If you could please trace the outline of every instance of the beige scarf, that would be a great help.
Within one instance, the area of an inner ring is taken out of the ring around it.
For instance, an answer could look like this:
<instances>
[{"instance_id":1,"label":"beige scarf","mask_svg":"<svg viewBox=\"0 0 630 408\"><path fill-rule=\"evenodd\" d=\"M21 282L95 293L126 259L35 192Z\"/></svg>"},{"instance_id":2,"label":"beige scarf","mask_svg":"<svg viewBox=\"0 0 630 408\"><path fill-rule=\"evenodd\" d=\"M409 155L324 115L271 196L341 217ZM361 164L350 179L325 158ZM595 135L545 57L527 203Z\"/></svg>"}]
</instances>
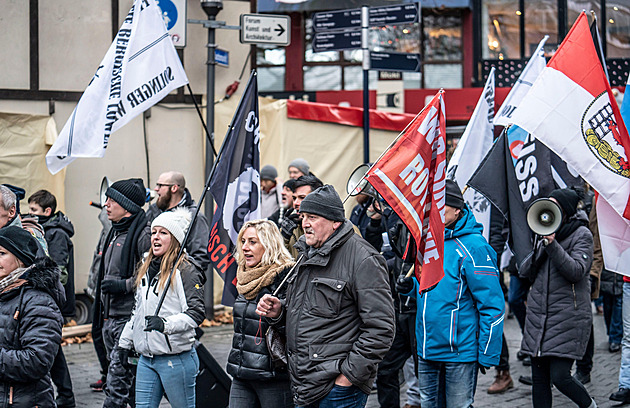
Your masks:
<instances>
[{"instance_id":1,"label":"beige scarf","mask_svg":"<svg viewBox=\"0 0 630 408\"><path fill-rule=\"evenodd\" d=\"M277 265L277 264L261 266L247 269L238 267L237 276L237 283L236 287L238 292L244 296L248 300L255 299L261 289L271 284L277 275L286 268L292 266L293 262L282 265Z\"/></svg>"}]
</instances>

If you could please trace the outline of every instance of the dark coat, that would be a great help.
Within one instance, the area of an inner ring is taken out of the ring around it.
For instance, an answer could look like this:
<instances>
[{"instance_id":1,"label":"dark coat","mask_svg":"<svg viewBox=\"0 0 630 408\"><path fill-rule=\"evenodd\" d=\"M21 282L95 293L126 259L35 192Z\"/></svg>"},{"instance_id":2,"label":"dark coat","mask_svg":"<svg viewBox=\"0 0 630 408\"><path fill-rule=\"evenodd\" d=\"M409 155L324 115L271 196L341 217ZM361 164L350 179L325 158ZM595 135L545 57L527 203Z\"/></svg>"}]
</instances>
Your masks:
<instances>
[{"instance_id":1,"label":"dark coat","mask_svg":"<svg viewBox=\"0 0 630 408\"><path fill-rule=\"evenodd\" d=\"M59 280L59 270L50 258L41 258L16 281L0 294L0 406L18 408L55 407L53 389L49 373L58 350L61 339L63 322L59 307L64 303L64 292ZM13 406L8 403L12 393Z\"/></svg>"},{"instance_id":2,"label":"dark coat","mask_svg":"<svg viewBox=\"0 0 630 408\"><path fill-rule=\"evenodd\" d=\"M48 245L49 256L56 262L61 271L62 275L67 274L67 278L64 284L66 302L61 310L63 316L75 316L75 295L74 272L74 251L73 244L71 240L74 234L74 227L66 215L61 212L58 212L42 225L44 229L45 238Z\"/></svg>"},{"instance_id":3,"label":"dark coat","mask_svg":"<svg viewBox=\"0 0 630 408\"><path fill-rule=\"evenodd\" d=\"M278 274L272 284L261 289L256 298L248 301L244 296L239 294L233 307L234 333L231 351L228 356L227 369L229 374L238 379L259 381L263 380L288 380L288 373L286 368L277 369L273 365L265 340L265 335L269 326L265 318L261 320L259 315L255 312L258 301L266 294L272 294L279 285L291 268L289 267ZM281 290L277 296L281 299L285 299L285 290Z\"/></svg>"},{"instance_id":4,"label":"dark coat","mask_svg":"<svg viewBox=\"0 0 630 408\"><path fill-rule=\"evenodd\" d=\"M579 360L583 357L590 334L592 319L589 272L593 257L593 238L589 228L581 226L561 242L555 240L547 246L538 248L532 264L532 258L525 261L520 272L521 277L530 278L533 282L527 300L527 312L521 349L532 357L553 356Z\"/></svg>"},{"instance_id":5,"label":"dark coat","mask_svg":"<svg viewBox=\"0 0 630 408\"><path fill-rule=\"evenodd\" d=\"M388 282L388 276L384 259L372 246L354 232L352 224L348 220L319 248L299 265L295 278L288 286L285 311L286 319L288 363L295 403L300 406L311 404L326 396L333 388L336 377L342 373L354 385L366 393L370 393L376 373L377 366L391 346L395 331L395 319L393 301ZM301 254L307 254L310 248L305 241L305 237L300 237L296 247Z\"/></svg>"}]
</instances>

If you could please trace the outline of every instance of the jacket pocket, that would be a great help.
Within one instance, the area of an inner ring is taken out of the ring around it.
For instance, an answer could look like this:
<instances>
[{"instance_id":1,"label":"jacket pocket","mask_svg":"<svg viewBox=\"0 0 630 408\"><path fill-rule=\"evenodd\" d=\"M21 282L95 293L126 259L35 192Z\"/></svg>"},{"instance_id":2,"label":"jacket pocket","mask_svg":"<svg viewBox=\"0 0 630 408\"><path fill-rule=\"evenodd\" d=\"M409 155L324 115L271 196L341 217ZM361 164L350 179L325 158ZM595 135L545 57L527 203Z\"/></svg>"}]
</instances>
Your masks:
<instances>
[{"instance_id":1,"label":"jacket pocket","mask_svg":"<svg viewBox=\"0 0 630 408\"><path fill-rule=\"evenodd\" d=\"M342 280L327 278L317 277L311 280L312 290L311 288L310 307L309 312L313 315L321 317L332 317L337 315L340 309L343 292L347 282Z\"/></svg>"}]
</instances>

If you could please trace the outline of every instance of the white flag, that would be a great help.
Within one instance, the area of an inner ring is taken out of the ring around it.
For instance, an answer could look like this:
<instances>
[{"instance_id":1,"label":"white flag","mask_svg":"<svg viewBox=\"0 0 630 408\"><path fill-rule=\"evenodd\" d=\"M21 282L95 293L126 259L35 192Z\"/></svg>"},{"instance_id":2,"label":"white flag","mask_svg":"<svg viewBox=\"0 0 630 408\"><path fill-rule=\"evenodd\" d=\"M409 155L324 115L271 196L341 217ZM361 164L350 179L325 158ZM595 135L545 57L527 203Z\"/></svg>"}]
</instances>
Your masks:
<instances>
[{"instance_id":1,"label":"white flag","mask_svg":"<svg viewBox=\"0 0 630 408\"><path fill-rule=\"evenodd\" d=\"M492 146L494 138L494 127L493 123L495 91L495 68L492 67L484 88L473 113L450 161L447 171L447 176L457 182L460 189L464 188L475 171ZM477 221L483 225L484 230L483 234L488 240L490 223L490 203L483 195L472 189L468 189L464 194L464 199L471 209Z\"/></svg>"},{"instance_id":2,"label":"white flag","mask_svg":"<svg viewBox=\"0 0 630 408\"><path fill-rule=\"evenodd\" d=\"M604 198L600 194L596 202L597 220L604 265L607 270L630 276L630 270L627 269L630 264L630 247L628 244L630 241L630 221L620 216Z\"/></svg>"},{"instance_id":3,"label":"white flag","mask_svg":"<svg viewBox=\"0 0 630 408\"><path fill-rule=\"evenodd\" d=\"M540 42L515 84L505 99L495 118L494 123L496 125L506 126L512 123L511 116L516 109L523 98L529 91L535 81L546 65L543 47L549 36L547 34Z\"/></svg>"},{"instance_id":4,"label":"white flag","mask_svg":"<svg viewBox=\"0 0 630 408\"><path fill-rule=\"evenodd\" d=\"M46 156L46 160L49 171L54 174L79 157L103 157L111 134L126 124L132 119L164 98L170 91L188 83L187 77L165 26L160 8L154 0L135 0L132 7L104 58L60 134Z\"/></svg>"}]
</instances>

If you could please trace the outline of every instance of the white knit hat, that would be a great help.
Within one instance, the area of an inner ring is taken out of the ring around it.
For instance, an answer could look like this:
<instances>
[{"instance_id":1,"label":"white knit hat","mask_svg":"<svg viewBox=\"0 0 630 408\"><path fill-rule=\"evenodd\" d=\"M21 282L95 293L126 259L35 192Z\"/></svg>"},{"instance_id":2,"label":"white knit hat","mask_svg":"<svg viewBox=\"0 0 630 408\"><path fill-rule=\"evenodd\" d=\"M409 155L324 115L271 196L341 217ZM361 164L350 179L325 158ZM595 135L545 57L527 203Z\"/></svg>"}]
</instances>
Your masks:
<instances>
[{"instance_id":1,"label":"white knit hat","mask_svg":"<svg viewBox=\"0 0 630 408\"><path fill-rule=\"evenodd\" d=\"M161 226L169 231L181 245L185 237L186 232L191 222L191 214L187 209L181 208L177 208L173 210L161 213L158 217L155 218L151 224L151 229L157 226Z\"/></svg>"}]
</instances>

